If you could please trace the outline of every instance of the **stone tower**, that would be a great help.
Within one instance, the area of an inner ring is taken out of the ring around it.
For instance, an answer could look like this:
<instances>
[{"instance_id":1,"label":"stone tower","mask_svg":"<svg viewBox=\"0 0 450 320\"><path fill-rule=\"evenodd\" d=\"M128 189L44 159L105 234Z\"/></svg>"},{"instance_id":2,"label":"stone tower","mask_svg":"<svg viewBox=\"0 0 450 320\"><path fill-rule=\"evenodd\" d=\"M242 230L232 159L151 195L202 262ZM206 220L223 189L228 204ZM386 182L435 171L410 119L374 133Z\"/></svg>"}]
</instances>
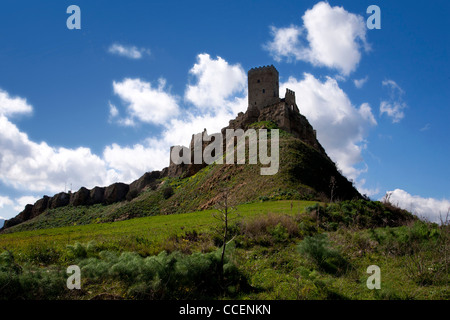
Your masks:
<instances>
[{"instance_id":1,"label":"stone tower","mask_svg":"<svg viewBox=\"0 0 450 320\"><path fill-rule=\"evenodd\" d=\"M253 68L248 71L248 105L249 109L255 107L260 110L265 107L280 102L279 93L279 73L273 65L268 66Z\"/></svg>"}]
</instances>

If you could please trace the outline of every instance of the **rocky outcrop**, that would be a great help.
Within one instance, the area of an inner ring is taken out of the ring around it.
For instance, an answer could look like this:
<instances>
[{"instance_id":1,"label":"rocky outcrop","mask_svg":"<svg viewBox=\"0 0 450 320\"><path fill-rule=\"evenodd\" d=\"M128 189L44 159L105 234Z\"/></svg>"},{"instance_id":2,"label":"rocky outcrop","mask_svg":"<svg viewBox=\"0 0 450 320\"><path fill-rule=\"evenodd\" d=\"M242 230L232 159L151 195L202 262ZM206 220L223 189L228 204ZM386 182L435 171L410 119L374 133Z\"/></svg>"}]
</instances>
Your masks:
<instances>
[{"instance_id":1,"label":"rocky outcrop","mask_svg":"<svg viewBox=\"0 0 450 320\"><path fill-rule=\"evenodd\" d=\"M115 183L107 187L99 187L97 186L90 190L82 186L77 192L71 194L63 192L57 194L52 197L44 196L40 199L36 201L34 205L28 203L22 212L15 217L5 221L2 230L24 222L38 216L49 209L53 209L69 205L76 206L85 206L97 204L110 204L126 200L131 200L141 193L146 187L155 188L159 183L159 179L167 176L168 166L161 171L155 171L146 173L138 179L134 181L129 185L124 183Z\"/></svg>"},{"instance_id":2,"label":"rocky outcrop","mask_svg":"<svg viewBox=\"0 0 450 320\"><path fill-rule=\"evenodd\" d=\"M44 195L45 196L41 199L36 201L36 202L33 207L32 212L32 217L30 218L33 218L39 215L45 211L48 207L48 203L50 198L48 196Z\"/></svg>"},{"instance_id":3,"label":"rocky outcrop","mask_svg":"<svg viewBox=\"0 0 450 320\"><path fill-rule=\"evenodd\" d=\"M129 185L129 190L126 196L127 201L128 200L132 200L134 198L146 188L146 187L155 188L157 184L157 180L161 178L162 178L162 176L161 171L151 171L153 172L148 172L146 173L141 177L137 180L136 180Z\"/></svg>"},{"instance_id":4,"label":"rocky outcrop","mask_svg":"<svg viewBox=\"0 0 450 320\"><path fill-rule=\"evenodd\" d=\"M90 192L90 198L89 205L104 203L104 198L105 188L96 186Z\"/></svg>"},{"instance_id":5,"label":"rocky outcrop","mask_svg":"<svg viewBox=\"0 0 450 320\"><path fill-rule=\"evenodd\" d=\"M107 204L111 204L117 202L124 201L129 190L129 185L124 183L114 183L106 188L105 190L104 197L104 202Z\"/></svg>"},{"instance_id":6,"label":"rocky outcrop","mask_svg":"<svg viewBox=\"0 0 450 320\"><path fill-rule=\"evenodd\" d=\"M90 192L87 188L83 187L81 187L78 191L72 194L70 200L70 205L77 206L85 205L89 205L90 201Z\"/></svg>"},{"instance_id":7,"label":"rocky outcrop","mask_svg":"<svg viewBox=\"0 0 450 320\"><path fill-rule=\"evenodd\" d=\"M71 195L67 193L62 192L60 193L55 195L51 198L50 199L48 203L48 209L54 209L60 207L65 206L69 204Z\"/></svg>"}]
</instances>

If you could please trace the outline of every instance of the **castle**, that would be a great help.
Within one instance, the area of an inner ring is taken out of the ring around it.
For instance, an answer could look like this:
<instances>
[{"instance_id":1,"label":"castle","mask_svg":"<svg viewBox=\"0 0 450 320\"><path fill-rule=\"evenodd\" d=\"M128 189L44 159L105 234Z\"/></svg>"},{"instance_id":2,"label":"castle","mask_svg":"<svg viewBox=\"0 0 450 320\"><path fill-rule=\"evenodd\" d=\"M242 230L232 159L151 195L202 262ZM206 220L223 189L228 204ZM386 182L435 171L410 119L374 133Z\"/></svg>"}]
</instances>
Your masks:
<instances>
[{"instance_id":1,"label":"castle","mask_svg":"<svg viewBox=\"0 0 450 320\"><path fill-rule=\"evenodd\" d=\"M279 73L273 65L260 67L253 68L248 71L248 107L246 113L240 112L235 119L229 121L229 125L221 130L224 138L227 129L240 129L247 130L249 126L257 122L268 121L275 123L279 129L286 131L318 151L327 158L325 151L316 138L316 132L305 117L301 114L296 103L295 91L286 88L285 98L279 98ZM182 176L191 176L207 165L205 164L175 164L171 161L168 168L163 169L163 173L170 177ZM190 145L191 152L193 150L194 140L197 135L193 134ZM207 135L206 128L202 135ZM203 149L207 146L204 144Z\"/></svg>"}]
</instances>

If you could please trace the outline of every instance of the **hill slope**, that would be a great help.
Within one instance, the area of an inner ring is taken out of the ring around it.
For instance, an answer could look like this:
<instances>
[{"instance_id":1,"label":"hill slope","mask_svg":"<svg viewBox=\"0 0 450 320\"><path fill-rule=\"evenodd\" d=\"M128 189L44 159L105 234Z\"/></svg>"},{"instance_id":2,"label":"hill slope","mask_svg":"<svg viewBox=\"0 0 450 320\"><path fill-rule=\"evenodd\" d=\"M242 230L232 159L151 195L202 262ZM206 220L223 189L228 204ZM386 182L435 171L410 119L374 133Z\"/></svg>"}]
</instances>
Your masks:
<instances>
[{"instance_id":1,"label":"hill slope","mask_svg":"<svg viewBox=\"0 0 450 320\"><path fill-rule=\"evenodd\" d=\"M202 169L192 176L186 178L178 177L173 178L167 177L158 179L132 200L109 204L97 204L89 206L67 206L46 210L38 216L2 231L7 232L73 225L122 220L138 217L166 214L183 213L212 208L218 198L224 190L228 190L232 202L238 204L257 200L282 199L311 200L327 201L331 193L330 180L333 176L336 182L333 191L335 199L347 200L362 197L349 181L339 173L333 162L315 149L289 134L283 132L280 138L280 163L279 172L274 175L264 176L260 174L261 164L229 165L212 164Z\"/></svg>"}]
</instances>

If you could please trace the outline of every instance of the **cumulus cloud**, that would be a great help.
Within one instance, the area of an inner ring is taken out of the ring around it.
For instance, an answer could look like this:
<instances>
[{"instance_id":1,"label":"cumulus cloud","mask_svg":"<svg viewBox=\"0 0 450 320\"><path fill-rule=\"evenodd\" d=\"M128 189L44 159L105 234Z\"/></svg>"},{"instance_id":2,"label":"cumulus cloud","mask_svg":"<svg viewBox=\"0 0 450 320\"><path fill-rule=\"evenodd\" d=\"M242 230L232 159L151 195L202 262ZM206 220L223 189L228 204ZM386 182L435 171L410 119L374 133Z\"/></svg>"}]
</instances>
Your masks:
<instances>
[{"instance_id":1,"label":"cumulus cloud","mask_svg":"<svg viewBox=\"0 0 450 320\"><path fill-rule=\"evenodd\" d=\"M147 171L154 170L159 170L169 165L169 146L154 139L150 139L132 146L121 146L115 143L105 148L103 153L103 157L108 167L111 167L120 172L122 179L128 182L138 178Z\"/></svg>"},{"instance_id":2,"label":"cumulus cloud","mask_svg":"<svg viewBox=\"0 0 450 320\"><path fill-rule=\"evenodd\" d=\"M135 46L126 46L121 44L115 43L108 48L109 53L117 55L131 59L141 59L145 54L150 55L150 50L148 49L142 48L138 48Z\"/></svg>"},{"instance_id":3,"label":"cumulus cloud","mask_svg":"<svg viewBox=\"0 0 450 320\"><path fill-rule=\"evenodd\" d=\"M13 205L13 201L8 197L4 196L0 196L0 208L3 208L5 206L9 206Z\"/></svg>"},{"instance_id":4,"label":"cumulus cloud","mask_svg":"<svg viewBox=\"0 0 450 320\"><path fill-rule=\"evenodd\" d=\"M391 118L393 123L397 123L404 118L405 115L403 109L407 108L407 104L403 100L404 91L402 89L395 81L391 80L382 80L382 85L388 89L389 93L389 99L381 101L380 106L380 115L386 113L387 116Z\"/></svg>"},{"instance_id":5,"label":"cumulus cloud","mask_svg":"<svg viewBox=\"0 0 450 320\"><path fill-rule=\"evenodd\" d=\"M185 99L198 108L209 111L225 107L229 98L238 94L242 94L246 87L246 83L247 77L245 72L239 64L231 65L226 61L220 57L213 59L206 53L197 55L197 61L189 72L194 78L194 83L187 86L185 93Z\"/></svg>"},{"instance_id":6,"label":"cumulus cloud","mask_svg":"<svg viewBox=\"0 0 450 320\"><path fill-rule=\"evenodd\" d=\"M285 83L280 83L280 91L283 92L287 88L296 92L296 95L303 98L299 104L300 112L306 116L312 125L317 131L318 138L320 142L326 150L328 154L343 172L346 176L354 180L363 172L367 171L367 167L357 169L357 165L361 163L363 159L361 154L366 145L365 138L369 129L377 124L370 107L369 103L364 103L358 107L354 106L344 91L339 87L338 83L335 79L328 77L323 81L316 79L312 74L305 73L303 79L299 80L291 76Z\"/></svg>"},{"instance_id":7,"label":"cumulus cloud","mask_svg":"<svg viewBox=\"0 0 450 320\"><path fill-rule=\"evenodd\" d=\"M27 103L26 99L18 97L11 97L8 92L4 91L5 90L0 89L0 114L8 117L17 114L28 114L32 112L32 106Z\"/></svg>"},{"instance_id":8,"label":"cumulus cloud","mask_svg":"<svg viewBox=\"0 0 450 320\"><path fill-rule=\"evenodd\" d=\"M27 204L33 204L42 197L34 196L21 196L23 197L15 198L14 201L14 205L13 209L18 212L22 211Z\"/></svg>"},{"instance_id":9,"label":"cumulus cloud","mask_svg":"<svg viewBox=\"0 0 450 320\"><path fill-rule=\"evenodd\" d=\"M391 203L411 212L420 217L428 220L432 222L440 222L441 218L445 220L447 212L449 212L450 208L450 201L446 199L439 200L432 198L424 198L416 195L412 195L405 191L401 189L394 189L396 190L386 192L391 195L390 196L389 200Z\"/></svg>"},{"instance_id":10,"label":"cumulus cloud","mask_svg":"<svg viewBox=\"0 0 450 320\"><path fill-rule=\"evenodd\" d=\"M126 106L126 110L129 116L122 120L122 124L129 125L134 125L136 120L147 123L160 124L164 123L166 120L179 114L179 108L176 96L172 95L166 91L166 79L159 78L157 87L152 87L152 83L139 79L133 79L127 78L122 81L117 82L113 81L113 89L115 94L118 95Z\"/></svg>"},{"instance_id":11,"label":"cumulus cloud","mask_svg":"<svg viewBox=\"0 0 450 320\"><path fill-rule=\"evenodd\" d=\"M355 86L355 87L359 89L363 87L364 85L368 80L368 76L365 77L360 79L356 79L353 81Z\"/></svg>"},{"instance_id":12,"label":"cumulus cloud","mask_svg":"<svg viewBox=\"0 0 450 320\"><path fill-rule=\"evenodd\" d=\"M366 41L366 26L363 17L349 12L342 7L332 7L326 2L323 1L316 4L313 8L306 11L302 18L303 22L303 27L292 25L286 28L281 28L271 27L271 32L273 39L264 46L270 53L276 61L281 61L284 57L289 61L296 60L300 60L308 62L316 66L324 66L330 68L339 70L343 75L347 75L355 70L360 61L362 48L367 51L371 48Z\"/></svg>"},{"instance_id":13,"label":"cumulus cloud","mask_svg":"<svg viewBox=\"0 0 450 320\"><path fill-rule=\"evenodd\" d=\"M33 191L42 191L46 190L56 192L63 191L65 183L71 182L73 185L84 186L82 185L91 186L95 184L103 184L111 180L102 159L91 153L90 149L81 147L76 149L59 148L51 147L46 142L37 143L30 140L26 134L22 132L11 122L4 116L0 114L0 148L2 151L0 154L0 180L6 184L15 188Z\"/></svg>"}]
</instances>

